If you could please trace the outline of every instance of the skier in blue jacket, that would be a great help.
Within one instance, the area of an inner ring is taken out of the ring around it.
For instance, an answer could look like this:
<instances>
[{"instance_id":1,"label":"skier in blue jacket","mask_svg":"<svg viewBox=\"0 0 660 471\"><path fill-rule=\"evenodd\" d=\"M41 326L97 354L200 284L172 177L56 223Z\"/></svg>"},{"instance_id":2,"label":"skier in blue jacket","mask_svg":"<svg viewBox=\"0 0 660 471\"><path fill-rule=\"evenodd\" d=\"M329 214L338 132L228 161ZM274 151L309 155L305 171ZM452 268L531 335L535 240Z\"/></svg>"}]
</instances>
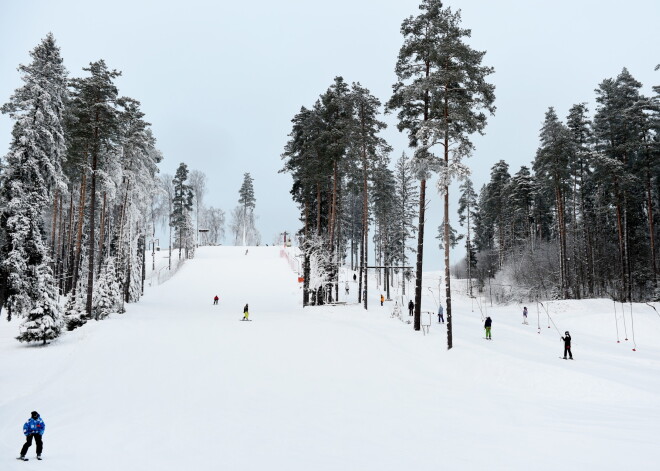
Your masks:
<instances>
[{"instance_id":1,"label":"skier in blue jacket","mask_svg":"<svg viewBox=\"0 0 660 471\"><path fill-rule=\"evenodd\" d=\"M23 432L26 437L26 441L21 450L19 459L25 461L29 460L25 456L32 443L32 439L34 438L37 447L36 451L38 460L42 460L41 456L43 449L43 444L42 437L45 431L45 424L38 413L37 411L32 411L30 417L23 427Z\"/></svg>"}]
</instances>

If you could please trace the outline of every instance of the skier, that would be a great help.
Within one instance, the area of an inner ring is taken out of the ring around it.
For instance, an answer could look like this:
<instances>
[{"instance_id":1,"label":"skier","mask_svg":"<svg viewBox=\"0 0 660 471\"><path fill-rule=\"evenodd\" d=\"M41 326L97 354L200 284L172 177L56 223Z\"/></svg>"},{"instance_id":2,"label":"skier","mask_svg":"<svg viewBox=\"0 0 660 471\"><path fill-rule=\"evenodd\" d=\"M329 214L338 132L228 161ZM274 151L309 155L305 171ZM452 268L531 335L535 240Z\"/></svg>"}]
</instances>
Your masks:
<instances>
[{"instance_id":1,"label":"skier","mask_svg":"<svg viewBox=\"0 0 660 471\"><path fill-rule=\"evenodd\" d=\"M38 413L37 411L32 411L30 417L23 427L23 432L26 437L26 441L20 452L20 457L16 458L25 461L29 461L25 456L32 443L32 439L35 438L36 446L37 460L42 460L41 456L43 449L43 445L42 436L45 431L45 424Z\"/></svg>"},{"instance_id":2,"label":"skier","mask_svg":"<svg viewBox=\"0 0 660 471\"><path fill-rule=\"evenodd\" d=\"M414 307L415 307L414 303L411 299L408 304L409 314L409 316L413 316Z\"/></svg>"},{"instance_id":3,"label":"skier","mask_svg":"<svg viewBox=\"0 0 660 471\"><path fill-rule=\"evenodd\" d=\"M444 323L443 311L443 307L442 304L439 304L438 313L438 322L440 323Z\"/></svg>"},{"instance_id":4,"label":"skier","mask_svg":"<svg viewBox=\"0 0 660 471\"><path fill-rule=\"evenodd\" d=\"M246 321L249 320L248 304L246 304L243 311L244 313L244 318L242 320Z\"/></svg>"},{"instance_id":5,"label":"skier","mask_svg":"<svg viewBox=\"0 0 660 471\"><path fill-rule=\"evenodd\" d=\"M398 301L396 301L395 304L391 317L399 317L400 319L401 312L400 308L398 304Z\"/></svg>"},{"instance_id":6,"label":"skier","mask_svg":"<svg viewBox=\"0 0 660 471\"><path fill-rule=\"evenodd\" d=\"M380 296L380 305L383 306L384 299L385 299L382 293Z\"/></svg>"},{"instance_id":7,"label":"skier","mask_svg":"<svg viewBox=\"0 0 660 471\"><path fill-rule=\"evenodd\" d=\"M485 321L485 325L484 325L486 333L486 339L492 340L491 333L491 329L492 321L490 317L487 317Z\"/></svg>"},{"instance_id":8,"label":"skier","mask_svg":"<svg viewBox=\"0 0 660 471\"><path fill-rule=\"evenodd\" d=\"M214 303L212 304L216 305L218 304L219 298L217 295L214 298Z\"/></svg>"},{"instance_id":9,"label":"skier","mask_svg":"<svg viewBox=\"0 0 660 471\"><path fill-rule=\"evenodd\" d=\"M566 331L564 337L560 337L564 342L564 352L563 359L567 359L567 352L569 356L572 361L573 359L571 348L571 337L569 333L569 331Z\"/></svg>"},{"instance_id":10,"label":"skier","mask_svg":"<svg viewBox=\"0 0 660 471\"><path fill-rule=\"evenodd\" d=\"M523 312L523 324L528 324L527 318L528 316L528 312L527 307L524 307Z\"/></svg>"},{"instance_id":11,"label":"skier","mask_svg":"<svg viewBox=\"0 0 660 471\"><path fill-rule=\"evenodd\" d=\"M348 295L349 295L349 285L348 281L346 281L345 286L345 294Z\"/></svg>"}]
</instances>

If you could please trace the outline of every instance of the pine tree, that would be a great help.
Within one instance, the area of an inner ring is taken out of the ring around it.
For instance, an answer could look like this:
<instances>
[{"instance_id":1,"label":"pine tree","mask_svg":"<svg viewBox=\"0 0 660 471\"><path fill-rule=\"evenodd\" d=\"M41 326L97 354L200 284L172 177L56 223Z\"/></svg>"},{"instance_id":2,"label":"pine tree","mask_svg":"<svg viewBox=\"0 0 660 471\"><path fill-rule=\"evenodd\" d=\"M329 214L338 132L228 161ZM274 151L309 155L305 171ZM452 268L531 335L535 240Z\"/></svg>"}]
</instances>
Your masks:
<instances>
[{"instance_id":1,"label":"pine tree","mask_svg":"<svg viewBox=\"0 0 660 471\"><path fill-rule=\"evenodd\" d=\"M246 247L248 239L248 235L254 228L254 211L256 204L256 200L254 192L253 181L250 173L245 173L243 181L239 191L239 199L238 201L240 210L239 213L240 217L239 222L240 232L242 236L242 245ZM253 241L252 236L249 240Z\"/></svg>"},{"instance_id":2,"label":"pine tree","mask_svg":"<svg viewBox=\"0 0 660 471\"><path fill-rule=\"evenodd\" d=\"M368 277L367 266L368 255L369 215L369 181L372 180L380 160L388 154L391 149L384 139L377 134L387 126L379 119L380 101L370 93L370 91L358 83L353 83L350 98L354 114L349 126L350 138L350 153L353 159L358 162L361 170L362 217L360 259L360 272L358 286L358 300L363 302L364 308L367 309Z\"/></svg>"},{"instance_id":3,"label":"pine tree","mask_svg":"<svg viewBox=\"0 0 660 471\"><path fill-rule=\"evenodd\" d=\"M54 300L55 281L50 270L51 258L43 229L45 225L43 211L53 198L53 194L67 187L62 171L62 162L65 150L63 123L64 106L67 99L66 72L53 36L49 34L30 54L33 60L30 65L18 67L25 85L15 91L9 102L2 107L2 112L7 113L15 120L10 148L0 182L0 240L3 244L3 256L0 262L0 307L6 305L13 312L19 315L29 314L29 322L20 338L29 341L35 340L34 333L39 334L44 342L59 335L59 307Z\"/></svg>"},{"instance_id":4,"label":"pine tree","mask_svg":"<svg viewBox=\"0 0 660 471\"><path fill-rule=\"evenodd\" d=\"M115 70L109 70L103 60L99 60L82 69L90 73L89 77L72 79L71 84L73 89L72 100L72 108L77 124L79 136L85 147L91 164L89 168L90 172L88 242L88 270L86 308L87 316L92 316L94 279L97 250L97 191L98 171L112 162L116 148L120 141L119 113L117 109L118 91L113 81L122 74Z\"/></svg>"},{"instance_id":5,"label":"pine tree","mask_svg":"<svg viewBox=\"0 0 660 471\"><path fill-rule=\"evenodd\" d=\"M407 266L407 252L410 251L414 252L414 247L409 247L407 241L413 237L416 231L414 220L418 211L417 205L419 201L418 189L415 183L416 181L412 172L411 165L404 151L401 156L397 161L395 167L395 177L398 206L396 211L394 220L396 235L400 249L400 253L397 258L400 262L401 267ZM410 270L407 268L402 268L402 275L404 279L410 277ZM405 281L402 285L402 294L405 294Z\"/></svg>"},{"instance_id":6,"label":"pine tree","mask_svg":"<svg viewBox=\"0 0 660 471\"><path fill-rule=\"evenodd\" d=\"M60 336L62 329L64 325L61 314L61 309L57 302L57 296L56 285L53 279L50 267L42 263L37 269L35 291L39 293L38 299L33 303L33 307L20 327L20 333L16 340L23 342L35 342L40 341L44 344Z\"/></svg>"},{"instance_id":7,"label":"pine tree","mask_svg":"<svg viewBox=\"0 0 660 471\"><path fill-rule=\"evenodd\" d=\"M642 85L624 68L617 78L604 80L596 90L598 106L594 118L594 133L596 140L595 176L607 189L611 204L615 209L619 254L619 265L621 281L620 300L632 300L632 267L636 256L643 251L646 241L641 246L636 243L639 220L639 213L634 209L644 195L638 190L644 187L633 172L636 154L642 146L644 115L642 103L646 101L639 92Z\"/></svg>"},{"instance_id":8,"label":"pine tree","mask_svg":"<svg viewBox=\"0 0 660 471\"><path fill-rule=\"evenodd\" d=\"M423 0L420 6L421 14L415 18L411 17L403 22L401 30L404 36L404 44L400 51L396 71L399 80L394 86L394 93L388 105L388 109L399 109L399 129L408 131L410 146L416 148L415 155L418 165L418 174L421 181L415 320L415 330L420 330L420 320L425 198L425 187L430 171L437 171L441 174L438 187L444 195L445 275L448 349L452 348L452 327L449 254L450 246L449 203L449 184L453 178L466 176L469 172L461 162L474 148L468 137L475 132L482 133L486 123L486 116L483 111L494 113L494 86L486 82L486 77L493 72L493 68L480 65L486 52L475 51L463 41L471 35L470 30L460 28L460 12L453 13L450 8L443 9L440 0ZM443 158L437 158L433 153L436 144L442 148Z\"/></svg>"},{"instance_id":9,"label":"pine tree","mask_svg":"<svg viewBox=\"0 0 660 471\"><path fill-rule=\"evenodd\" d=\"M569 274L567 267L567 246L566 201L566 195L570 193L570 169L569 164L575 151L568 129L564 124L560 122L552 106L546 113L544 122L540 135L540 144L533 167L538 181L545 187L548 195L554 195L554 208L557 231L559 238L559 288L565 299L570 296L569 289L570 285Z\"/></svg>"},{"instance_id":10,"label":"pine tree","mask_svg":"<svg viewBox=\"0 0 660 471\"><path fill-rule=\"evenodd\" d=\"M113 258L109 258L105 264L98 279L94 295L94 313L96 321L106 318L111 314L119 311L122 296L121 287L118 281L114 262Z\"/></svg>"},{"instance_id":11,"label":"pine tree","mask_svg":"<svg viewBox=\"0 0 660 471\"><path fill-rule=\"evenodd\" d=\"M173 185L172 210L170 217L170 226L175 229L175 241L179 247L179 259L181 259L184 245L187 246L186 239L192 236L186 231L190 229L190 212L193 206L193 194L190 186L186 183L188 179L188 171L186 163L181 163L178 168L172 181Z\"/></svg>"},{"instance_id":12,"label":"pine tree","mask_svg":"<svg viewBox=\"0 0 660 471\"><path fill-rule=\"evenodd\" d=\"M462 226L466 225L466 260L468 284L468 293L472 297L472 277L475 272L477 263L476 256L476 252L473 246L472 239L472 225L477 215L477 195L474 189L471 179L467 176L459 188L461 195L458 204L459 224Z\"/></svg>"}]
</instances>

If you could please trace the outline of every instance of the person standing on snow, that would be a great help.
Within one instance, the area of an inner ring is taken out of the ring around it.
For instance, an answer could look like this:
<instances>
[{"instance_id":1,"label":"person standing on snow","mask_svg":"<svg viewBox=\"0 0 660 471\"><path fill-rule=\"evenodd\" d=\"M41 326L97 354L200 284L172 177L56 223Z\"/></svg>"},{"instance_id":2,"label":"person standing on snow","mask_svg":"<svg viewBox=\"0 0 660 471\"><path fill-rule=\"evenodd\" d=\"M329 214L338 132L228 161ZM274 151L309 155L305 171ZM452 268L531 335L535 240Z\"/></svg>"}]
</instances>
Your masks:
<instances>
[{"instance_id":1,"label":"person standing on snow","mask_svg":"<svg viewBox=\"0 0 660 471\"><path fill-rule=\"evenodd\" d=\"M243 311L244 313L244 318L241 320L246 320L247 322L249 315L248 308L248 304L246 304Z\"/></svg>"},{"instance_id":2,"label":"person standing on snow","mask_svg":"<svg viewBox=\"0 0 660 471\"><path fill-rule=\"evenodd\" d=\"M41 456L43 449L43 445L42 436L45 431L45 424L38 413L36 411L32 411L30 417L23 427L23 432L26 438L26 441L20 452L20 457L16 458L25 461L29 460L25 456L32 443L33 437L36 443L37 460L42 460Z\"/></svg>"},{"instance_id":3,"label":"person standing on snow","mask_svg":"<svg viewBox=\"0 0 660 471\"><path fill-rule=\"evenodd\" d=\"M528 324L527 318L528 316L528 312L527 307L524 307L523 312L523 324Z\"/></svg>"},{"instance_id":4,"label":"person standing on snow","mask_svg":"<svg viewBox=\"0 0 660 471\"><path fill-rule=\"evenodd\" d=\"M487 317L485 321L485 325L484 325L486 333L486 339L492 340L491 333L491 329L492 321L490 317Z\"/></svg>"},{"instance_id":5,"label":"person standing on snow","mask_svg":"<svg viewBox=\"0 0 660 471\"><path fill-rule=\"evenodd\" d=\"M567 359L567 352L570 357L571 361L573 358L571 350L571 337L568 331L566 331L564 337L560 337L564 342L564 352L563 359Z\"/></svg>"},{"instance_id":6,"label":"person standing on snow","mask_svg":"<svg viewBox=\"0 0 660 471\"><path fill-rule=\"evenodd\" d=\"M349 284L347 280L345 283L345 294L348 295L349 295Z\"/></svg>"},{"instance_id":7,"label":"person standing on snow","mask_svg":"<svg viewBox=\"0 0 660 471\"><path fill-rule=\"evenodd\" d=\"M214 298L214 303L212 304L216 305L218 304L219 298L217 295Z\"/></svg>"},{"instance_id":8,"label":"person standing on snow","mask_svg":"<svg viewBox=\"0 0 660 471\"><path fill-rule=\"evenodd\" d=\"M444 323L443 311L443 307L442 304L439 304L438 313L438 322L440 323Z\"/></svg>"},{"instance_id":9,"label":"person standing on snow","mask_svg":"<svg viewBox=\"0 0 660 471\"><path fill-rule=\"evenodd\" d=\"M401 310L398 304L398 301L395 301L395 305L393 311L391 315L391 317L399 317L400 319L401 311Z\"/></svg>"},{"instance_id":10,"label":"person standing on snow","mask_svg":"<svg viewBox=\"0 0 660 471\"><path fill-rule=\"evenodd\" d=\"M414 307L415 307L414 303L411 299L408 304L409 314L409 316L413 316Z\"/></svg>"},{"instance_id":11,"label":"person standing on snow","mask_svg":"<svg viewBox=\"0 0 660 471\"><path fill-rule=\"evenodd\" d=\"M381 294L380 297L380 305L383 306L383 303L385 299L383 294Z\"/></svg>"}]
</instances>

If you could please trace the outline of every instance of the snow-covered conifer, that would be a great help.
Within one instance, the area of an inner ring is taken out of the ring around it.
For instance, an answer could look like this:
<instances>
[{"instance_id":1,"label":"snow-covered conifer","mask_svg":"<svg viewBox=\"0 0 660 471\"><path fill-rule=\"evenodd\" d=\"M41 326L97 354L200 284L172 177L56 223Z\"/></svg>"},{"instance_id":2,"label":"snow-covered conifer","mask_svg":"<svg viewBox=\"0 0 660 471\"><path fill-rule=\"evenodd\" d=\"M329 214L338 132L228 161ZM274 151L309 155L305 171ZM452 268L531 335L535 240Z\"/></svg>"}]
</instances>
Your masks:
<instances>
[{"instance_id":1,"label":"snow-covered conifer","mask_svg":"<svg viewBox=\"0 0 660 471\"><path fill-rule=\"evenodd\" d=\"M94 294L94 315L96 320L100 320L105 318L111 314L117 312L120 304L122 295L120 285L118 281L114 261L111 256L105 264L98 279Z\"/></svg>"},{"instance_id":2,"label":"snow-covered conifer","mask_svg":"<svg viewBox=\"0 0 660 471\"><path fill-rule=\"evenodd\" d=\"M20 325L20 333L17 339L22 342L34 342L41 341L44 345L50 340L57 338L61 333L64 326L60 307L57 301L57 290L50 267L45 263L36 268L37 283L34 288L39 294L24 322Z\"/></svg>"},{"instance_id":3,"label":"snow-covered conifer","mask_svg":"<svg viewBox=\"0 0 660 471\"><path fill-rule=\"evenodd\" d=\"M18 67L25 85L15 91L9 102L2 107L2 112L7 113L15 120L9 152L6 157L5 169L0 180L0 231L5 245L3 258L0 262L0 279L4 285L0 290L0 305L6 305L16 314L25 315L29 312L32 317L39 315L35 310L48 314L52 306L45 297L51 291L43 283L54 283L53 277L46 273L45 267L50 263L49 250L45 240L43 210L49 206L54 191L65 188L65 180L62 173L62 161L65 150L63 123L64 104L67 97L65 69L53 36L49 34L30 54L33 60L30 65Z\"/></svg>"}]
</instances>

